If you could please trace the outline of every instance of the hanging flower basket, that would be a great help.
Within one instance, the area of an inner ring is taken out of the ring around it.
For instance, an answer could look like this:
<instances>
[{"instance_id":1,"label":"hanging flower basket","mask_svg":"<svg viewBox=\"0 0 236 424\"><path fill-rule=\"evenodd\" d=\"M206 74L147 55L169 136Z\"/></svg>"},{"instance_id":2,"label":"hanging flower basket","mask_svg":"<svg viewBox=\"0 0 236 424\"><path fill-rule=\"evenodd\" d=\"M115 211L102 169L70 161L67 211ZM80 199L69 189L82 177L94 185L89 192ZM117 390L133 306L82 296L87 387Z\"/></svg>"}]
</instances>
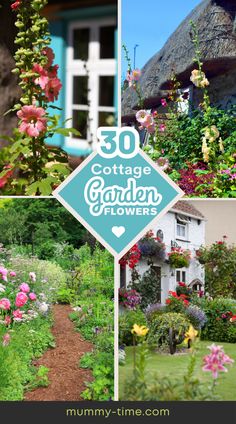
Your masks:
<instances>
[{"instance_id":1,"label":"hanging flower basket","mask_svg":"<svg viewBox=\"0 0 236 424\"><path fill-rule=\"evenodd\" d=\"M182 268L189 267L191 257L190 252L189 250L185 250L181 248L172 248L171 252L168 254L169 258L169 262L171 267L174 268Z\"/></svg>"},{"instance_id":2,"label":"hanging flower basket","mask_svg":"<svg viewBox=\"0 0 236 424\"><path fill-rule=\"evenodd\" d=\"M165 260L165 244L158 237L154 237L153 231L149 231L145 236L144 238L139 241L138 245L141 255L142 258L153 258L161 260Z\"/></svg>"}]
</instances>

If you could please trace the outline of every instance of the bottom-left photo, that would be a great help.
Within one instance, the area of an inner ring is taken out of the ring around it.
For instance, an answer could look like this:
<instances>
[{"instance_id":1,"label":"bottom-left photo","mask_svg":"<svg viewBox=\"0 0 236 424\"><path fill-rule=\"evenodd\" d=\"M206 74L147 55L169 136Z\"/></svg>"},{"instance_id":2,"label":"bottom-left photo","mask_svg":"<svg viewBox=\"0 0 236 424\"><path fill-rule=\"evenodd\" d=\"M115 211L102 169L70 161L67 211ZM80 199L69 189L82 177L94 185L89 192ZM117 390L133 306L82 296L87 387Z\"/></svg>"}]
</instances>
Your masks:
<instances>
[{"instance_id":1,"label":"bottom-left photo","mask_svg":"<svg viewBox=\"0 0 236 424\"><path fill-rule=\"evenodd\" d=\"M114 259L57 200L50 198L5 198L0 200L0 389L0 401L72 401L95 400L113 400L114 391Z\"/></svg>"}]
</instances>

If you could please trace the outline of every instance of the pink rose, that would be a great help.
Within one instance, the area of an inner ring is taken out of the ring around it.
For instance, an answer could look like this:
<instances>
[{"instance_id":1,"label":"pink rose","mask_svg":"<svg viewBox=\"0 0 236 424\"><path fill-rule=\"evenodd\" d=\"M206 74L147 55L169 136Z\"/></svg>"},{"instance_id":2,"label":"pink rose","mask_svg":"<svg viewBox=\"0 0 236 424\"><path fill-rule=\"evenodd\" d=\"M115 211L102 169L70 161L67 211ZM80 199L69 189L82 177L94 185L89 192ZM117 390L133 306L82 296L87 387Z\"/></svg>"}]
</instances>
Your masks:
<instances>
[{"instance_id":1,"label":"pink rose","mask_svg":"<svg viewBox=\"0 0 236 424\"><path fill-rule=\"evenodd\" d=\"M31 293L30 292L29 297L31 301L35 301L37 298L36 294L35 293Z\"/></svg>"},{"instance_id":2,"label":"pink rose","mask_svg":"<svg viewBox=\"0 0 236 424\"><path fill-rule=\"evenodd\" d=\"M0 301L0 309L7 310L9 310L11 306L10 301L6 298L2 298Z\"/></svg>"},{"instance_id":3,"label":"pink rose","mask_svg":"<svg viewBox=\"0 0 236 424\"><path fill-rule=\"evenodd\" d=\"M7 281L7 278L8 270L1 266L0 269L0 277L5 281Z\"/></svg>"},{"instance_id":4,"label":"pink rose","mask_svg":"<svg viewBox=\"0 0 236 424\"><path fill-rule=\"evenodd\" d=\"M10 275L11 277L15 277L16 276L16 272L12 271L11 270Z\"/></svg>"},{"instance_id":5,"label":"pink rose","mask_svg":"<svg viewBox=\"0 0 236 424\"><path fill-rule=\"evenodd\" d=\"M19 308L24 306L26 303L28 299L28 296L23 292L19 292L16 297L15 305Z\"/></svg>"},{"instance_id":6,"label":"pink rose","mask_svg":"<svg viewBox=\"0 0 236 424\"><path fill-rule=\"evenodd\" d=\"M17 310L13 311L13 315L15 320L22 320L23 315L22 310L21 312L18 308Z\"/></svg>"},{"instance_id":7,"label":"pink rose","mask_svg":"<svg viewBox=\"0 0 236 424\"><path fill-rule=\"evenodd\" d=\"M6 316L4 321L6 326L10 325L11 323L11 317L10 316Z\"/></svg>"},{"instance_id":8,"label":"pink rose","mask_svg":"<svg viewBox=\"0 0 236 424\"><path fill-rule=\"evenodd\" d=\"M22 283L19 288L23 293L29 293L30 289L29 285L26 283Z\"/></svg>"}]
</instances>

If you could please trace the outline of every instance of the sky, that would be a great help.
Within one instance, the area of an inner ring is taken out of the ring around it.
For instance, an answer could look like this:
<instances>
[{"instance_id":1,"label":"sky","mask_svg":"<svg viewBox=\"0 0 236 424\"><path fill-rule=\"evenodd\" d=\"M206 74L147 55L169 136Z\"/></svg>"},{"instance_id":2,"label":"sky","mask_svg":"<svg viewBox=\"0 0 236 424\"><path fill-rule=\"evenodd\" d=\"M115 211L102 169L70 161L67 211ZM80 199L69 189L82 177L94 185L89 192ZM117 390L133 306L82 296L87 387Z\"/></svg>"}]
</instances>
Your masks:
<instances>
[{"instance_id":1,"label":"sky","mask_svg":"<svg viewBox=\"0 0 236 424\"><path fill-rule=\"evenodd\" d=\"M201 3L201 0L122 0L122 44L126 45L130 53L133 68L134 47L137 43L139 46L136 50L136 68L142 68L153 55L162 48L164 44L177 27L183 20L197 5ZM123 55L122 66L122 71L123 77L126 73L127 66Z\"/></svg>"}]
</instances>

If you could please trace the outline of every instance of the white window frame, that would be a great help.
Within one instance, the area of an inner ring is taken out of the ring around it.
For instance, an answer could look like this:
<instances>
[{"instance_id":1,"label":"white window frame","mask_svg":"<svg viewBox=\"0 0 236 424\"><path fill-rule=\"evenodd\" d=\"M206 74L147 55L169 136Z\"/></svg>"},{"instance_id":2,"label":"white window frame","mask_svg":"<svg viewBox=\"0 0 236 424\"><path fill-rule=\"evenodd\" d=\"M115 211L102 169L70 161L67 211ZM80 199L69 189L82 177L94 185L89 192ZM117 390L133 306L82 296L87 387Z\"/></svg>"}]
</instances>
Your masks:
<instances>
[{"instance_id":1,"label":"white window frame","mask_svg":"<svg viewBox=\"0 0 236 424\"><path fill-rule=\"evenodd\" d=\"M87 139L69 137L66 142L67 147L78 148L79 144L88 147L88 141L93 151L96 147L97 141L96 135L99 122L99 112L103 111L108 112L115 113L115 105L111 107L107 107L99 106L99 77L102 76L116 76L116 58L108 59L100 59L99 27L112 26L116 26L116 17L108 17L106 18L83 21L74 21L69 24L68 33L67 61L66 72L66 119L72 118L73 114L73 110L88 110L90 123L88 126ZM84 28L90 28L90 39L89 44L88 59L86 62L81 60L74 59L73 44L73 31L76 29L82 29ZM87 105L73 105L73 76L89 76L88 81L88 102L90 105L89 109ZM71 120L66 123L67 128L72 126Z\"/></svg>"},{"instance_id":2,"label":"white window frame","mask_svg":"<svg viewBox=\"0 0 236 424\"><path fill-rule=\"evenodd\" d=\"M179 223L176 219L176 239L185 240L187 240L188 236L188 224L183 224ZM183 227L185 230L185 234L184 236L178 235L178 226Z\"/></svg>"}]
</instances>

